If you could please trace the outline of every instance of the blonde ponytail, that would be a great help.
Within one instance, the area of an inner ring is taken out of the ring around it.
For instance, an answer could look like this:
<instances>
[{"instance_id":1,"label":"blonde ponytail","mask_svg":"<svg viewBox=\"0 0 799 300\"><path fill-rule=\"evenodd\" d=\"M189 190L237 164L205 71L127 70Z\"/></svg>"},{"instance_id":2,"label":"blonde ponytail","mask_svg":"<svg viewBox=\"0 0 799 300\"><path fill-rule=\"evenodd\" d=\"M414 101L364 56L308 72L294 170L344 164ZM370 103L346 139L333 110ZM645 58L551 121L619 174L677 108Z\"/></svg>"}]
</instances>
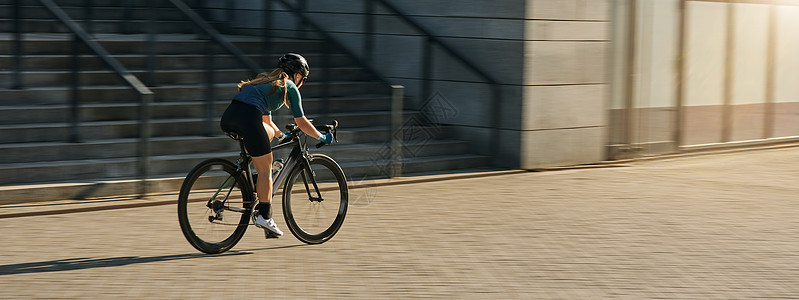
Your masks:
<instances>
[{"instance_id":1,"label":"blonde ponytail","mask_svg":"<svg viewBox=\"0 0 799 300\"><path fill-rule=\"evenodd\" d=\"M276 84L273 84L268 96L274 95L279 87L283 87L283 101L286 106L290 108L289 102L287 98L287 81L289 78L288 74L280 68L278 68L268 73L264 72L257 75L255 79L245 81L241 81L238 85L238 91L240 92L245 86L250 85L256 85L269 83L276 82Z\"/></svg>"}]
</instances>

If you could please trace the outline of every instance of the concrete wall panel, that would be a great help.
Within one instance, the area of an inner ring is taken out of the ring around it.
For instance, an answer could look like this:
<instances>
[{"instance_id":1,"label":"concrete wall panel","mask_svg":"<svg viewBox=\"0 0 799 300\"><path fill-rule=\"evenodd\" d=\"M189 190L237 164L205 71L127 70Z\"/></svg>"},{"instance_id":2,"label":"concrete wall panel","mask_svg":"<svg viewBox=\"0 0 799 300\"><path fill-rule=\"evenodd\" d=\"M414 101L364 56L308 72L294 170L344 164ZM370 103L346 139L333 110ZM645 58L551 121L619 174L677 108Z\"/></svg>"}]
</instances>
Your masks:
<instances>
[{"instance_id":1,"label":"concrete wall panel","mask_svg":"<svg viewBox=\"0 0 799 300\"><path fill-rule=\"evenodd\" d=\"M609 20L610 16L610 8L611 0L535 0L528 2L527 11L527 17L534 19L574 20Z\"/></svg>"},{"instance_id":2,"label":"concrete wall panel","mask_svg":"<svg viewBox=\"0 0 799 300\"><path fill-rule=\"evenodd\" d=\"M505 18L524 18L524 7L529 0L511 0L495 1L473 0L445 0L429 1L407 0L391 0L391 2L406 13L411 15L428 16L449 16L504 19Z\"/></svg>"},{"instance_id":3,"label":"concrete wall panel","mask_svg":"<svg viewBox=\"0 0 799 300\"><path fill-rule=\"evenodd\" d=\"M607 85L603 84L595 85L534 86L524 87L526 98L523 107L525 124L522 130L533 130L601 126L605 125L607 116L605 99L607 94Z\"/></svg>"},{"instance_id":4,"label":"concrete wall panel","mask_svg":"<svg viewBox=\"0 0 799 300\"><path fill-rule=\"evenodd\" d=\"M607 81L606 63L609 44L605 42L541 41L527 41L526 45L525 60L525 85L537 85L603 83Z\"/></svg>"},{"instance_id":5,"label":"concrete wall panel","mask_svg":"<svg viewBox=\"0 0 799 300\"><path fill-rule=\"evenodd\" d=\"M609 39L609 28L605 22L566 21L532 20L527 20L525 23L525 39L539 41L567 41L571 40L582 41L604 41Z\"/></svg>"},{"instance_id":6,"label":"concrete wall panel","mask_svg":"<svg viewBox=\"0 0 799 300\"><path fill-rule=\"evenodd\" d=\"M594 163L604 159L604 147L606 140L606 129L602 127L553 130L527 131L521 132L522 147L521 168L526 169L532 169L558 166Z\"/></svg>"}]
</instances>

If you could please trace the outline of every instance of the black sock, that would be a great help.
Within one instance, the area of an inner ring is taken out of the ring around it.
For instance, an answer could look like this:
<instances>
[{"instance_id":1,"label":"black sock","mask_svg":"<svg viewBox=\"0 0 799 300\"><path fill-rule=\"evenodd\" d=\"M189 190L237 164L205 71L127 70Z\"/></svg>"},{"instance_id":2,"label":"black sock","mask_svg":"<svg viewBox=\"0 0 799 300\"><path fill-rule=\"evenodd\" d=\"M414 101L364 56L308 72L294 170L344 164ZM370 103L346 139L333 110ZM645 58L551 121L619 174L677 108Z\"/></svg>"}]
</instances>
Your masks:
<instances>
[{"instance_id":1,"label":"black sock","mask_svg":"<svg viewBox=\"0 0 799 300\"><path fill-rule=\"evenodd\" d=\"M259 202L256 206L256 210L258 210L261 215L266 219L271 219L272 217L271 203L269 202Z\"/></svg>"}]
</instances>

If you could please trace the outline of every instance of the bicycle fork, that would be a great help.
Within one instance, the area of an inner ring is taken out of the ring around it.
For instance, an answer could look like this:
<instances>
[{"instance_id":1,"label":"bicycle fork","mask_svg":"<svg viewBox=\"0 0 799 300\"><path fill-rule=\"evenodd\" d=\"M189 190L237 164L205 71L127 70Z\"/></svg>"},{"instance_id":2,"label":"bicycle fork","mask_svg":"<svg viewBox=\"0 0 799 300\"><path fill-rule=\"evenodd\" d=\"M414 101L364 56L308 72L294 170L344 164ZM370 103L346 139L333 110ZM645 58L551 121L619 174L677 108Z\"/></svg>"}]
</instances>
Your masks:
<instances>
[{"instance_id":1,"label":"bicycle fork","mask_svg":"<svg viewBox=\"0 0 799 300\"><path fill-rule=\"evenodd\" d=\"M319 188L315 179L315 173L312 169L310 164L310 160L306 157L304 157L303 162L304 169L302 173L303 178L303 182L310 201L315 202L321 202L325 200L322 197L321 192ZM311 190L307 182L310 181L315 191L317 196L315 197L311 194Z\"/></svg>"}]
</instances>

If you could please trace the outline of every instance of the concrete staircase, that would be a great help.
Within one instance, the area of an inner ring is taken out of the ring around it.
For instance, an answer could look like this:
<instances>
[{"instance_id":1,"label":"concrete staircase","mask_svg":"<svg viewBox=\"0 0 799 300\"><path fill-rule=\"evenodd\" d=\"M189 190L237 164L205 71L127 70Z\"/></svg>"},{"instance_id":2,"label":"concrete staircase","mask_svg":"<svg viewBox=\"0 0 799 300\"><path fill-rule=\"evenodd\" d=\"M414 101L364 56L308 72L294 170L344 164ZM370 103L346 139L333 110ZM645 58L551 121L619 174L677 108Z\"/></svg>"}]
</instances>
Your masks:
<instances>
[{"instance_id":1,"label":"concrete staircase","mask_svg":"<svg viewBox=\"0 0 799 300\"><path fill-rule=\"evenodd\" d=\"M7 203L93 197L134 193L137 166L138 106L136 95L94 56L88 53L80 57L81 143L67 143L69 128L70 37L37 1L24 0L23 16L26 30L24 48L24 90L11 89L12 43L10 34L0 34L0 161L0 204ZM236 157L239 145L218 131L218 118L236 92L235 83L252 75L233 57L220 51L215 57L214 135L205 137L204 65L207 60L203 50L206 43L195 35L193 26L165 1L158 1L159 31L156 81L151 88L155 94L152 125L151 190L155 192L172 192L178 189L186 173L197 163L211 157ZM329 65L322 65L320 49L330 46L321 40L276 39L266 60L273 61L282 53L290 51L301 53L308 58L312 68L311 80L302 87L303 105L308 117L322 124L336 118L340 124L339 144L320 149L340 162L351 179L382 176L384 171L390 119L390 87L372 76L344 53L332 53ZM96 20L93 25L96 40L128 69L143 79L146 60L146 36L139 33L147 10L138 5L145 1L132 1L134 8L119 7L119 1L94 0ZM443 139L438 128L414 126L405 128L424 132L428 138L409 140L405 148L404 170L409 173L481 167L487 163L486 157L469 154L467 142ZM233 43L255 61L262 61L260 39L244 36L227 36ZM81 0L57 1L72 18L85 24L86 11ZM11 0L0 0L0 28L7 33L11 28ZM321 76L323 68L328 68L334 81L330 83L328 103L321 98L323 85L313 79ZM126 26L120 20L126 10L134 18ZM276 122L281 127L291 120L284 112ZM405 111L406 119L420 118L419 111Z\"/></svg>"}]
</instances>

